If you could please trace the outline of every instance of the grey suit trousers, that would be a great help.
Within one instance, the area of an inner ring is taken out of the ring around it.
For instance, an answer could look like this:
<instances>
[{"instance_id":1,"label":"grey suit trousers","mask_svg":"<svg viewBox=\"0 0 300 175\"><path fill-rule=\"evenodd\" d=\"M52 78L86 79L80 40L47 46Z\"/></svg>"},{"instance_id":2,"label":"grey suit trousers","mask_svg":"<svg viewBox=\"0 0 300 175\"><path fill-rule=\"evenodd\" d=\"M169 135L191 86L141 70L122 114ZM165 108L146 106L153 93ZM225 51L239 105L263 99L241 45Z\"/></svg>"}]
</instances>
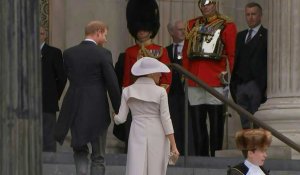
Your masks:
<instances>
[{"instance_id":1,"label":"grey suit trousers","mask_svg":"<svg viewBox=\"0 0 300 175\"><path fill-rule=\"evenodd\" d=\"M91 175L104 175L105 173L105 161L104 157L105 153L106 139L107 131L106 131L102 133L101 134L96 140L91 142L92 152L90 157L91 161L90 172ZM88 169L89 161L88 159L89 149L87 145L82 146L77 148L73 148L74 154L74 160L76 168L76 174L79 175L87 175L88 173Z\"/></svg>"}]
</instances>

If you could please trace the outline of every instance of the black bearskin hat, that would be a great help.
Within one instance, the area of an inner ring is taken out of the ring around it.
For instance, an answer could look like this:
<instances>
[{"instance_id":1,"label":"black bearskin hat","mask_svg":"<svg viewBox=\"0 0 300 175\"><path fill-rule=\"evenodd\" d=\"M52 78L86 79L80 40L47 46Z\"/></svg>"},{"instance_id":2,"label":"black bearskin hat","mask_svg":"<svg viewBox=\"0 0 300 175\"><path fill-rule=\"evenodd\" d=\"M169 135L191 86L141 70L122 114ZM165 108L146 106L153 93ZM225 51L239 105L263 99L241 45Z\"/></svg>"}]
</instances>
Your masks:
<instances>
[{"instance_id":1,"label":"black bearskin hat","mask_svg":"<svg viewBox=\"0 0 300 175\"><path fill-rule=\"evenodd\" d=\"M137 33L137 32L141 30L150 31L152 32L151 39L154 38L158 31L160 26L159 19L159 9L156 0L129 0L126 10L127 26L128 29L131 35L136 39Z\"/></svg>"}]
</instances>

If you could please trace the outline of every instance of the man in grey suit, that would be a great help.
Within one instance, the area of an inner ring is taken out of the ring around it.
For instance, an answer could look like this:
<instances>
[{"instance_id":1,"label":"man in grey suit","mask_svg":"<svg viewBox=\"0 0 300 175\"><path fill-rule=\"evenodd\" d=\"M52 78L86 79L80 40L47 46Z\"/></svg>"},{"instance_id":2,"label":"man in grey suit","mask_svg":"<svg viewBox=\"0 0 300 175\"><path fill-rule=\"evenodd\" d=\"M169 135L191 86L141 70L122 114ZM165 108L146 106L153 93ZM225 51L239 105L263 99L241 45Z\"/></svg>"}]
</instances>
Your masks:
<instances>
[{"instance_id":1,"label":"man in grey suit","mask_svg":"<svg viewBox=\"0 0 300 175\"><path fill-rule=\"evenodd\" d=\"M64 51L63 56L65 67L70 84L69 88L64 99L56 127L56 140L62 144L67 133L70 127L72 139L71 143L74 153L74 158L77 174L87 174L88 170L88 158L89 150L87 144L90 143L92 148L91 159L91 175L105 175L105 163L104 159L106 140L107 129L111 121L107 96L107 91L111 100L114 111L118 113L120 102L120 92L117 78L113 66L112 57L111 52L102 46L106 41L107 27L103 22L97 21L91 21L85 28L85 40L78 45L70 48Z\"/></svg>"},{"instance_id":2,"label":"man in grey suit","mask_svg":"<svg viewBox=\"0 0 300 175\"><path fill-rule=\"evenodd\" d=\"M254 114L258 109L261 103L266 101L267 73L267 29L261 25L262 9L260 5L256 3L252 2L245 5L245 15L246 19L249 29L239 32L237 36L235 62L230 83L230 88L231 94L235 102L251 113ZM240 115L241 122L243 129L247 129L251 127L251 123L246 116ZM259 127L254 125L254 129L255 128Z\"/></svg>"},{"instance_id":3,"label":"man in grey suit","mask_svg":"<svg viewBox=\"0 0 300 175\"><path fill-rule=\"evenodd\" d=\"M184 101L185 97L184 90L183 76L178 72L172 69L172 80L168 96L170 112L172 120L175 133L175 138L177 145L177 147L180 153L184 153ZM182 66L182 55L181 55L185 37L185 26L183 22L179 20L174 22L170 22L167 27L170 35L172 37L173 43L166 47L168 54L171 63L176 63Z\"/></svg>"},{"instance_id":4,"label":"man in grey suit","mask_svg":"<svg viewBox=\"0 0 300 175\"><path fill-rule=\"evenodd\" d=\"M40 47L41 51L42 73L42 96L43 118L43 152L56 152L56 142L54 138L54 132L56 120L56 113L59 109L58 102L61 96L67 81L67 77L63 67L62 51L59 49L49 45L45 42L47 37L47 32L44 27L40 27L40 39L41 45Z\"/></svg>"}]
</instances>

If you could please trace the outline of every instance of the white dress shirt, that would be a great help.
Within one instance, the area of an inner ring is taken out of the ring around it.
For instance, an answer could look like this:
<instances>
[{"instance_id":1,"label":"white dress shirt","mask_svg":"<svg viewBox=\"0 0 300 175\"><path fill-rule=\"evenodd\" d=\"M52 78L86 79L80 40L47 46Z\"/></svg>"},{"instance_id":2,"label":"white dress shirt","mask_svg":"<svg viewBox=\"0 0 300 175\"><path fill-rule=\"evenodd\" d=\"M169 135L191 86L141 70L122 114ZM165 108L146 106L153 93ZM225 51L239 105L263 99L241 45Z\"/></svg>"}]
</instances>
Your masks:
<instances>
[{"instance_id":1,"label":"white dress shirt","mask_svg":"<svg viewBox=\"0 0 300 175\"><path fill-rule=\"evenodd\" d=\"M97 45L96 41L95 41L91 39L85 39L85 41L90 41L96 44Z\"/></svg>"},{"instance_id":2,"label":"white dress shirt","mask_svg":"<svg viewBox=\"0 0 300 175\"><path fill-rule=\"evenodd\" d=\"M251 38L252 38L256 35L259 30L261 26L261 24L259 25L254 28L249 28L248 31L251 29L252 29ZM248 32L245 38L245 42L246 42L249 32Z\"/></svg>"},{"instance_id":3,"label":"white dress shirt","mask_svg":"<svg viewBox=\"0 0 300 175\"><path fill-rule=\"evenodd\" d=\"M40 46L40 50L42 50L42 49L45 44L45 42L43 42Z\"/></svg>"},{"instance_id":4,"label":"white dress shirt","mask_svg":"<svg viewBox=\"0 0 300 175\"><path fill-rule=\"evenodd\" d=\"M183 45L184 45L184 41L183 41L179 43L173 43L173 53L172 51L173 55L175 50L175 45L179 45L177 47L177 55L181 57L180 58L181 60Z\"/></svg>"},{"instance_id":5,"label":"white dress shirt","mask_svg":"<svg viewBox=\"0 0 300 175\"><path fill-rule=\"evenodd\" d=\"M248 173L245 175L265 175L265 174L261 169L259 166L255 165L249 161L247 160L245 160L244 163L249 169Z\"/></svg>"}]
</instances>

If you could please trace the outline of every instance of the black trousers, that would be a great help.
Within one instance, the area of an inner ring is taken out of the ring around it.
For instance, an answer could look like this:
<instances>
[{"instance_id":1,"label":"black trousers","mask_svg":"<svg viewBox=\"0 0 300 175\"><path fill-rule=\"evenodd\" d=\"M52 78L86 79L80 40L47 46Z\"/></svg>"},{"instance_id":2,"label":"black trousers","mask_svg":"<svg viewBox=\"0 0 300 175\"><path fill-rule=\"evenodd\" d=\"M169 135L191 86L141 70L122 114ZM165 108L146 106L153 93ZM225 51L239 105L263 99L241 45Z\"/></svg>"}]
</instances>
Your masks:
<instances>
[{"instance_id":1,"label":"black trousers","mask_svg":"<svg viewBox=\"0 0 300 175\"><path fill-rule=\"evenodd\" d=\"M218 150L222 150L224 131L224 124L225 120L224 109L224 105L214 105L202 104L204 105L200 105L190 106L190 114L192 122L193 133L195 150L195 155L202 156L209 156L209 147L210 149L210 156L214 157L215 155L215 151ZM208 134L207 123L206 125L207 116L209 116L209 120L210 132L208 136Z\"/></svg>"},{"instance_id":2,"label":"black trousers","mask_svg":"<svg viewBox=\"0 0 300 175\"><path fill-rule=\"evenodd\" d=\"M92 148L92 153L90 157L91 159L90 175L104 175L105 173L105 161L104 157L105 153L106 139L107 131L105 131L95 140L90 143ZM83 146L75 148L76 147L73 148L74 156L74 160L76 168L76 174L79 175L87 175L88 173L88 168L89 162L88 158L89 150L88 145L83 145Z\"/></svg>"},{"instance_id":3,"label":"black trousers","mask_svg":"<svg viewBox=\"0 0 300 175\"><path fill-rule=\"evenodd\" d=\"M240 84L237 86L236 101L239 105L252 114L254 114L258 109L261 103L262 96L260 90L257 85L255 81L251 81L244 83ZM243 129L247 129L251 128L251 124L250 120L248 120L246 116L242 115L240 115L240 118L242 126ZM258 126L257 125L253 125L254 128L258 128Z\"/></svg>"},{"instance_id":4,"label":"black trousers","mask_svg":"<svg viewBox=\"0 0 300 175\"><path fill-rule=\"evenodd\" d=\"M185 113L184 104L184 94L172 94L171 96L170 94L168 98L169 102L169 108L173 126L174 130L174 134L176 143L178 150L182 156L184 153L184 125L185 120L184 111Z\"/></svg>"},{"instance_id":5,"label":"black trousers","mask_svg":"<svg viewBox=\"0 0 300 175\"><path fill-rule=\"evenodd\" d=\"M56 121L56 113L47 113L43 112L43 151L46 152L56 152L56 142L54 136L54 132Z\"/></svg>"}]
</instances>

